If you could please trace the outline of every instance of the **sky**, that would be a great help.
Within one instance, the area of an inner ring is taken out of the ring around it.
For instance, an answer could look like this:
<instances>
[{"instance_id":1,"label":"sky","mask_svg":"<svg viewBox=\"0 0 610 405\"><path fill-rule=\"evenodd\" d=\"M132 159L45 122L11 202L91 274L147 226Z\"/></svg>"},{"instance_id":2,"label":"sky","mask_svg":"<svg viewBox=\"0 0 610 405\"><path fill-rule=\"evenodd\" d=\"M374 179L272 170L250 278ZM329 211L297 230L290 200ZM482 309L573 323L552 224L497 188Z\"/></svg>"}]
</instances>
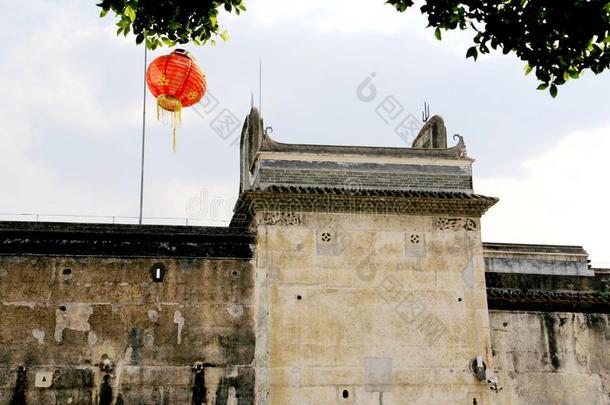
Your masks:
<instances>
[{"instance_id":1,"label":"sky","mask_svg":"<svg viewBox=\"0 0 610 405\"><path fill-rule=\"evenodd\" d=\"M610 126L609 102L610 74L589 74L562 87L556 100L536 89L535 76L524 76L524 63L512 55L484 55L476 62L465 58L472 32L446 33L439 42L416 7L401 15L381 0L286 1L278 0L247 0L247 11L240 16L221 13L220 24L229 31L232 38L213 47L188 46L209 80L207 103L184 111L175 155L171 147L171 129L156 122L155 99L147 95L144 213L146 223L184 223L226 226L239 188L239 133L253 96L258 106L259 63L262 59L262 113L266 125L273 128L272 137L280 142L385 146L405 146L405 142L375 112L376 103L366 103L357 97L356 87L371 75L381 97L393 97L407 113L420 118L424 101L430 104L430 113L443 116L449 134L462 134L474 163L474 192L499 197L501 201L482 218L483 241L583 245L595 266L610 267L610 251L606 235L608 226ZM63 220L133 222L139 208L144 52L131 37L116 37L113 17L100 18L95 2L72 0L29 0L25 2L0 1L3 10L0 28L0 88L4 91L0 111L0 219L28 219ZM222 131L213 126L217 116L231 117L235 124ZM148 54L150 60L169 51L165 48ZM61 215L100 216L82 218Z\"/></svg>"}]
</instances>

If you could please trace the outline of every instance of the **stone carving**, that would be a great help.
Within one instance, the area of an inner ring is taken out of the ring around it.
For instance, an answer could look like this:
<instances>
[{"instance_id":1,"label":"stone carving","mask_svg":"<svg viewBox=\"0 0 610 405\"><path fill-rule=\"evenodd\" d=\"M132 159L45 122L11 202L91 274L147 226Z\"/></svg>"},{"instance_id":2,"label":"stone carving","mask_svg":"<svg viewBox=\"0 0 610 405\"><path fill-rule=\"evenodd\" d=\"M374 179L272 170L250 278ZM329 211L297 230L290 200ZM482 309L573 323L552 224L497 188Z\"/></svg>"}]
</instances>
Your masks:
<instances>
[{"instance_id":1,"label":"stone carving","mask_svg":"<svg viewBox=\"0 0 610 405\"><path fill-rule=\"evenodd\" d=\"M296 225L301 225L302 223L301 215L299 213L291 212L264 212L260 214L259 225L281 225L285 226Z\"/></svg>"},{"instance_id":2,"label":"stone carving","mask_svg":"<svg viewBox=\"0 0 610 405\"><path fill-rule=\"evenodd\" d=\"M423 257L426 255L425 236L423 233L415 232L405 232L405 253L407 257Z\"/></svg>"},{"instance_id":3,"label":"stone carving","mask_svg":"<svg viewBox=\"0 0 610 405\"><path fill-rule=\"evenodd\" d=\"M477 224L473 219L469 218L437 218L436 225L437 230L442 231L458 231L462 230L471 231L477 231Z\"/></svg>"},{"instance_id":4,"label":"stone carving","mask_svg":"<svg viewBox=\"0 0 610 405\"><path fill-rule=\"evenodd\" d=\"M318 255L337 255L338 253L337 232L333 229L325 229L317 232L316 239L316 251Z\"/></svg>"},{"instance_id":5,"label":"stone carving","mask_svg":"<svg viewBox=\"0 0 610 405\"><path fill-rule=\"evenodd\" d=\"M467 157L467 150L462 136L458 134L453 135L453 139L458 139L458 144L454 147L458 149L459 156L460 158L464 158Z\"/></svg>"}]
</instances>

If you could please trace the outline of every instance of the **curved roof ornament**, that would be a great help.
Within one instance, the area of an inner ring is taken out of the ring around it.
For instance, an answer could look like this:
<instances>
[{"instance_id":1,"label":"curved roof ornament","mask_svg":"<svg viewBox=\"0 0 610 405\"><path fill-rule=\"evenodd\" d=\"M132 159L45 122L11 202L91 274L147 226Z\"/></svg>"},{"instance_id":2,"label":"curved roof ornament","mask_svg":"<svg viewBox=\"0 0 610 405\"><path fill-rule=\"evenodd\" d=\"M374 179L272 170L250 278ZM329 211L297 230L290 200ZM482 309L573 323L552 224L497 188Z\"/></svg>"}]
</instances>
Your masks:
<instances>
[{"instance_id":1,"label":"curved roof ornament","mask_svg":"<svg viewBox=\"0 0 610 405\"><path fill-rule=\"evenodd\" d=\"M255 158L262 145L265 135L263 128L263 122L257 107L252 107L250 113L246 119L242 130L240 146L241 151L240 168L240 193L251 188L250 180L251 176L251 172Z\"/></svg>"},{"instance_id":2,"label":"curved roof ornament","mask_svg":"<svg viewBox=\"0 0 610 405\"><path fill-rule=\"evenodd\" d=\"M458 139L458 141L457 145L452 148L457 148L459 155L460 158L466 158L467 156L467 151L466 146L464 142L464 140L462 136L458 134L454 134L452 139Z\"/></svg>"},{"instance_id":3,"label":"curved roof ornament","mask_svg":"<svg viewBox=\"0 0 610 405\"><path fill-rule=\"evenodd\" d=\"M329 155L340 156L350 155L367 156L378 158L387 157L395 158L414 157L433 157L445 159L469 159L466 154L466 148L462 137L456 134L453 138L458 140L458 144L452 147L447 148L447 134L445 125L442 117L435 115L426 121L413 142L412 147L382 147L360 146L321 145L309 144L290 144L277 142L271 138L272 128L265 125L259 111L253 106L245 121L242 131L240 149L241 158L240 163L240 193L253 188L258 155L262 152L276 152L302 154Z\"/></svg>"},{"instance_id":4,"label":"curved roof ornament","mask_svg":"<svg viewBox=\"0 0 610 405\"><path fill-rule=\"evenodd\" d=\"M426 120L412 144L412 148L441 149L447 149L447 137L445 124L441 116L436 115Z\"/></svg>"}]
</instances>

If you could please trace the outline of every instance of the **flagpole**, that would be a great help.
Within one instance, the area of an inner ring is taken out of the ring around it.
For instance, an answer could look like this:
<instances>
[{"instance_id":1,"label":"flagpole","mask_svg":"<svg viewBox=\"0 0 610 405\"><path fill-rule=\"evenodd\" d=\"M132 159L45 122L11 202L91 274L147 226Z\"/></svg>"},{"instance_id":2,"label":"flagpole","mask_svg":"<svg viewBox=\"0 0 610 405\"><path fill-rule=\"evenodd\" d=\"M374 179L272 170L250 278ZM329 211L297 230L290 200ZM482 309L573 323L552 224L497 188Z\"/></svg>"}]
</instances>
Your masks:
<instances>
[{"instance_id":1,"label":"flagpole","mask_svg":"<svg viewBox=\"0 0 610 405\"><path fill-rule=\"evenodd\" d=\"M143 105L142 128L142 135L141 158L141 167L140 190L139 213L139 224L142 225L143 219L143 200L144 178L144 169L145 147L146 109L146 94L147 90L146 79L147 57L147 50L146 43L144 43L144 69L143 92Z\"/></svg>"}]
</instances>

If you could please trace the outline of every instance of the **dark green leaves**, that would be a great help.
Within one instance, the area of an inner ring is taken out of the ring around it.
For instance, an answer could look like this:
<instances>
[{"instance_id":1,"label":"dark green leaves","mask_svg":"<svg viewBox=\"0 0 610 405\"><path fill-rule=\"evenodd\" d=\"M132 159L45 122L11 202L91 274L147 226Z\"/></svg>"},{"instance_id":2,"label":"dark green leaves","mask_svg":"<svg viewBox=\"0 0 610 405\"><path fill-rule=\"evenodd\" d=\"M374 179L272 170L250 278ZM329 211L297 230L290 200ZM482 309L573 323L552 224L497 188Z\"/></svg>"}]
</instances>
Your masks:
<instances>
[{"instance_id":1,"label":"dark green leaves","mask_svg":"<svg viewBox=\"0 0 610 405\"><path fill-rule=\"evenodd\" d=\"M576 0L565 2L546 0L422 0L421 12L426 15L437 39L442 40L442 30L450 30L472 28L474 32L473 45L466 51L466 57L476 60L479 55L498 50L505 54L513 53L526 63L525 74L535 71L540 90L548 89L553 98L557 95L558 87L570 79L578 79L587 69L597 74L610 68L610 3L606 0ZM226 41L230 36L218 24L218 11L239 13L245 11L244 0L195 1L191 0L103 0L98 4L103 18L111 9L117 16L117 35L133 33L137 44L145 43L151 50L164 45L169 46L191 42L197 45L214 44L218 37ZM414 4L413 0L387 0L386 2L402 13Z\"/></svg>"},{"instance_id":2,"label":"dark green leaves","mask_svg":"<svg viewBox=\"0 0 610 405\"><path fill-rule=\"evenodd\" d=\"M477 48L473 46L474 47L469 48L466 54L466 58L471 57L476 61L478 54Z\"/></svg>"},{"instance_id":3,"label":"dark green leaves","mask_svg":"<svg viewBox=\"0 0 610 405\"><path fill-rule=\"evenodd\" d=\"M439 27L438 26L435 30L435 36L437 40L441 40L442 38L441 31Z\"/></svg>"},{"instance_id":4,"label":"dark green leaves","mask_svg":"<svg viewBox=\"0 0 610 405\"><path fill-rule=\"evenodd\" d=\"M526 75L535 70L535 75L540 84L539 90L548 90L552 97L557 96L559 86L569 80L581 77L584 71L589 70L597 74L610 68L610 3L606 0L576 0L568 2L545 0L508 0L498 1L476 0L423 0L420 11L428 17L428 26L435 28L436 39L441 39L441 30L463 29L467 26L471 27L475 33L472 46L466 51L466 58L471 57L476 60L479 54L484 54L499 49L504 54L513 53L527 64L525 70ZM401 13L414 4L412 0L386 0Z\"/></svg>"},{"instance_id":5,"label":"dark green leaves","mask_svg":"<svg viewBox=\"0 0 610 405\"><path fill-rule=\"evenodd\" d=\"M135 35L136 44L144 43L150 49L155 49L164 45L169 46L191 42L197 45L209 44L215 44L215 38L219 37L223 40L228 40L229 36L226 30L221 30L218 23L218 14L221 9L238 14L246 9L242 0L199 1L183 0L103 0L98 5L101 9L100 17L106 16L109 11L113 11L117 17L117 35L122 34L126 36L132 31Z\"/></svg>"}]
</instances>

